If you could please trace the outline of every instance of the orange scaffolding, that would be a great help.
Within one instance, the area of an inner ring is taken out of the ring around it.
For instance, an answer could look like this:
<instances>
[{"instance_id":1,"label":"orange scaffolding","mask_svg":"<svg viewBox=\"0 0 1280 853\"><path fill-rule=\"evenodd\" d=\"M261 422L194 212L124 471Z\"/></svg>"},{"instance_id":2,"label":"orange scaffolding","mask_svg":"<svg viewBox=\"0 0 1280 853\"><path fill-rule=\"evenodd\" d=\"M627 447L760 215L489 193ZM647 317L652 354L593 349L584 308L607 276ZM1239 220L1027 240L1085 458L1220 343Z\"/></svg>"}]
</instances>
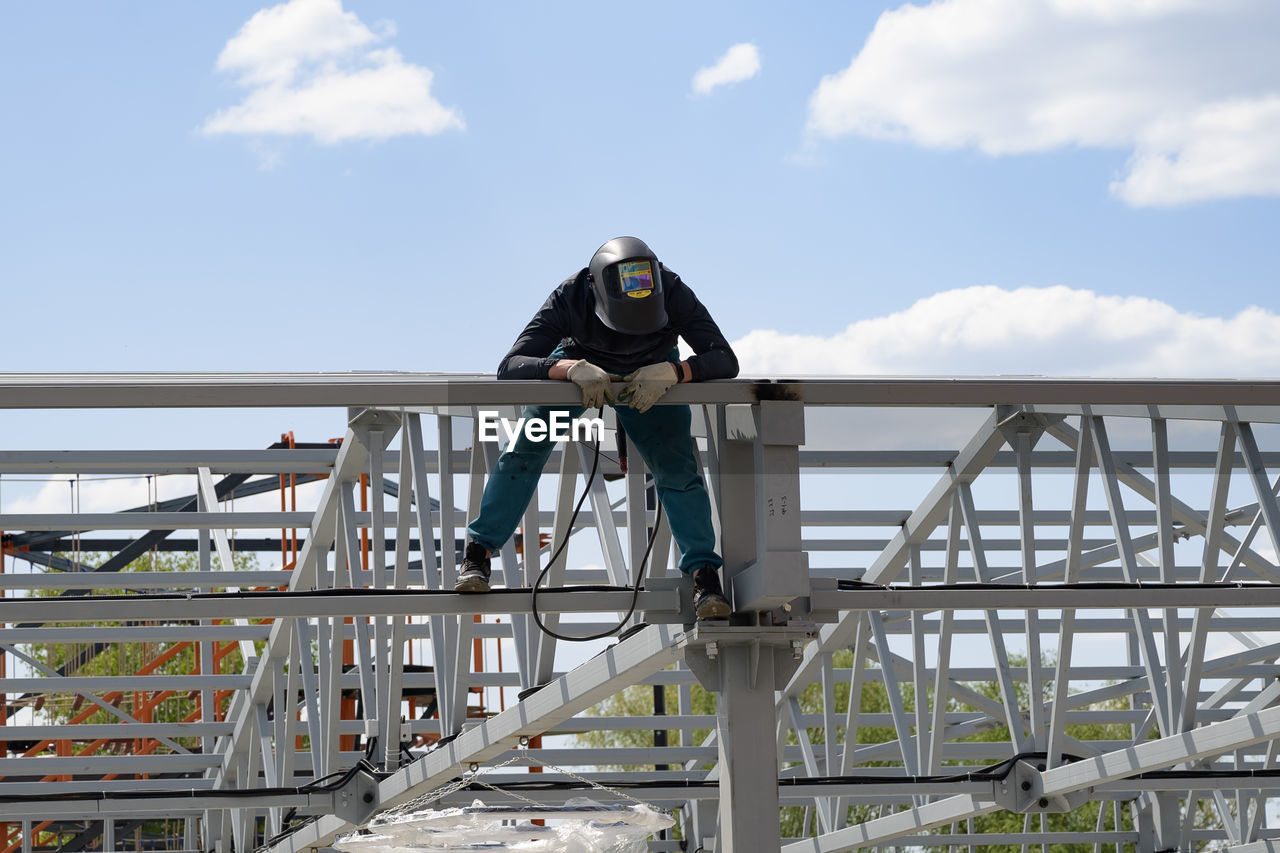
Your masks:
<instances>
[{"instance_id":1,"label":"orange scaffolding","mask_svg":"<svg viewBox=\"0 0 1280 853\"><path fill-rule=\"evenodd\" d=\"M22 751L21 757L33 757L49 751L58 756L75 757L99 754L108 749L114 754L147 755L164 745L158 738L97 738L81 743L72 737L39 740ZM189 674L230 674L235 671L223 662L240 648L235 641L213 642L211 660L205 663L200 642L180 641L148 656L133 675L152 674L191 651ZM184 723L204 720L203 691L168 691L116 691L104 694L101 699L118 707L127 700L131 713L142 723L153 722L157 709L167 700L182 696L194 701L194 708L182 718ZM282 527L280 537L281 570L294 570L299 552L299 529ZM280 511L298 511L298 473L279 474ZM0 823L0 853L16 853L23 847L22 824L10 822ZM59 842L53 821L44 821L31 826L32 846ZM214 690L212 715L215 722L224 721L234 690ZM358 720L357 700L353 691L341 691L339 720ZM101 710L97 705L81 708L82 698L78 698L66 727L84 723ZM484 672L486 663L485 640L478 635L473 642L473 671ZM361 570L369 571L372 544L367 527L360 532ZM478 706L468 708L468 717L488 717L483 687L471 687L471 692L478 695ZM8 557L26 549L13 548L0 531L0 573L4 573ZM355 664L354 639L343 640L342 664L345 670ZM369 511L370 485L367 475L360 475L360 510ZM418 718L420 707L418 696L405 696L410 720ZM8 696L0 693L0 726L7 725L9 713ZM356 751L358 735L342 735L340 750ZM416 736L411 745L419 748L435 742L439 735L424 734ZM298 446L292 430L281 434L281 445L292 450ZM39 781L70 781L69 774L48 774ZM496 641L496 672L502 672L501 640ZM414 664L416 642L407 643L408 665ZM9 756L9 742L0 735L0 756ZM7 655L0 654L0 679L6 675ZM303 735L297 735L294 747L303 750ZM122 778L118 773L101 776L102 781ZM504 692L499 687L499 706L505 708ZM145 782L149 774L139 773L132 778ZM328 478L326 473L316 473L316 479ZM353 624L353 619L347 616L343 624ZM274 620L266 619L257 624L269 624ZM476 624L482 622L480 615L474 616ZM213 624L227 624L225 620L215 620ZM37 710L44 702L35 701Z\"/></svg>"}]
</instances>

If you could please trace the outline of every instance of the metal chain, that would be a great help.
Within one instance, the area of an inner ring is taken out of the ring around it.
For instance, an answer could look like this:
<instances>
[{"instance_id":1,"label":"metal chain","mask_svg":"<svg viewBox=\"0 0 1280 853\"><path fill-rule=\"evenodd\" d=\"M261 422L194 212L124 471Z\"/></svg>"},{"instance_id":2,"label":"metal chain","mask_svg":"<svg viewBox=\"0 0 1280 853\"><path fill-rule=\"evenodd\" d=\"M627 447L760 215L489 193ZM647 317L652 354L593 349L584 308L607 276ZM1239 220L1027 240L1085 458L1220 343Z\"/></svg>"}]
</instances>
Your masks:
<instances>
[{"instance_id":1,"label":"metal chain","mask_svg":"<svg viewBox=\"0 0 1280 853\"><path fill-rule=\"evenodd\" d=\"M543 809L546 805L538 802L515 791L509 791L502 789L480 780L476 778L475 783L494 792L517 799L538 809Z\"/></svg>"},{"instance_id":2,"label":"metal chain","mask_svg":"<svg viewBox=\"0 0 1280 853\"><path fill-rule=\"evenodd\" d=\"M479 781L478 777L483 773L502 768L520 760L520 755L513 755L506 760L489 768L481 768L478 764L472 763L469 770L456 780L406 802L388 809L379 814L379 818L398 815L417 810L475 783L490 788L494 787Z\"/></svg>"},{"instance_id":3,"label":"metal chain","mask_svg":"<svg viewBox=\"0 0 1280 853\"><path fill-rule=\"evenodd\" d=\"M582 783L593 789L602 790L631 803L653 809L651 805L620 790L590 779L562 767L533 758L529 753L529 739L521 736L517 751L504 761L486 768L472 762L468 771L458 779L411 800L383 811L375 818L380 820L418 810L473 784L522 801L537 808L542 808L546 805L516 792L502 789L481 780L481 774L521 762L555 771Z\"/></svg>"},{"instance_id":4,"label":"metal chain","mask_svg":"<svg viewBox=\"0 0 1280 853\"><path fill-rule=\"evenodd\" d=\"M561 773L587 785L594 789L603 790L632 803L652 809L652 806L620 790L590 779L558 766L535 759L529 755L527 738L521 738L520 747L521 752L518 756L533 765L540 766Z\"/></svg>"}]
</instances>

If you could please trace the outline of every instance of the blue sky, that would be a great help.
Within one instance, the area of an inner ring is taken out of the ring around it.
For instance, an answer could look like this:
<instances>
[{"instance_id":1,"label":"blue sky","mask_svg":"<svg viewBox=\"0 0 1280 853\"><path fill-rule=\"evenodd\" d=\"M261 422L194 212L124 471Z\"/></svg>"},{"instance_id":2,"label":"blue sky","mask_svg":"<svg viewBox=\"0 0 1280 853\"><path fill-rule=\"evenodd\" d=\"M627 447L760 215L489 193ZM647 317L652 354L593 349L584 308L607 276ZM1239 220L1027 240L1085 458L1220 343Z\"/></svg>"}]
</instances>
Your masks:
<instances>
[{"instance_id":1,"label":"blue sky","mask_svg":"<svg viewBox=\"0 0 1280 853\"><path fill-rule=\"evenodd\" d=\"M1126 372L1200 373L1197 354L1217 333L1246 343L1204 369L1215 374L1280 375L1272 308L1280 216L1275 99L1280 96L1279 15L1269 2L1194 3L1189 0L957 0L931 4L825 3L467 4L296 0L289 4L10 4L0 36L0 224L8 370L491 370L545 295L612 235L640 235L695 288L755 372ZM352 84L357 102L399 97L376 84L360 92L359 72L391 66L430 82L426 101L453 124L407 131L336 108L304 121L265 113L215 132L215 117L233 115L275 73L280 107L326 72ZM752 77L695 94L693 76L742 43L754 46L760 67ZM1233 162L1226 175L1167 177L1131 198L1121 189L1141 154L1186 168ZM1041 345L1036 333L1069 297L1082 313ZM973 329L1007 328L987 342L947 337L956 317ZM1163 302L1167 325L1125 331L1153 309L1139 297ZM1083 334L1115 346L1100 360L1077 357ZM813 99L825 77L833 78L823 116ZM1247 334L1227 321L1256 305ZM1162 343L1174 349L1160 371L1149 356ZM1014 344L1039 356L1002 362ZM1224 106L1243 105L1245 115L1214 119ZM1021 315L1002 304L1022 287ZM941 308L929 298L959 292Z\"/></svg>"},{"instance_id":2,"label":"blue sky","mask_svg":"<svg viewBox=\"0 0 1280 853\"><path fill-rule=\"evenodd\" d=\"M642 236L709 306L751 373L999 373L1280 376L1280 318L1275 313L1280 221L1280 5L1271 0L949 0L945 3L801 2L491 3L221 0L216 3L6 3L0 34L0 271L7 318L0 344L5 371L284 370L492 371L534 309L608 237ZM0 413L6 448L264 446L288 428L308 442L342 434L342 411ZM693 80L738 45L754 46L758 71L698 95ZM66 484L20 485L5 477L4 508L65 509ZM143 482L88 490L86 508L109 509L144 502ZM298 114L298 100L324 79L355 106L322 97ZM415 99L371 71L430 88ZM883 440L932 441L912 431L879 430ZM398 122L359 106L399 104Z\"/></svg>"}]
</instances>

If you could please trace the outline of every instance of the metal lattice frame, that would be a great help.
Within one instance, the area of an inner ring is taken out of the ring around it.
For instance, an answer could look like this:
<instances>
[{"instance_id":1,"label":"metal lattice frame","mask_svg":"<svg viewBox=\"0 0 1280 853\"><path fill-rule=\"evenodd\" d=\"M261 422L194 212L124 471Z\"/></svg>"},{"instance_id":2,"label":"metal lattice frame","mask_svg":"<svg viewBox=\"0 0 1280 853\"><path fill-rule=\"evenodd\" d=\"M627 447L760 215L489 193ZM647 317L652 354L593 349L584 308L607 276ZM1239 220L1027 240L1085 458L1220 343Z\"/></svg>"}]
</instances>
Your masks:
<instances>
[{"instance_id":1,"label":"metal lattice frame","mask_svg":"<svg viewBox=\"0 0 1280 853\"><path fill-rule=\"evenodd\" d=\"M28 849L40 822L84 823L79 850L99 835L110 850L127 827L147 817L187 816L184 845L205 850L318 849L379 811L411 801L479 766L495 786L529 782L504 762L538 736L527 754L548 764L635 768L582 774L680 812L682 833L714 850L828 851L911 845L1092 844L1095 849L1271 849L1280 832L1268 822L1267 801L1280 786L1279 485L1267 473L1280 459L1266 444L1280 418L1280 382L969 379L740 380L674 388L667 401L694 404L735 613L733 623L690 626L689 590L670 568L670 532L658 525L654 564L637 607L646 626L581 664L532 623L530 585L544 556L570 536L590 537L596 566L556 566L551 586L631 582L654 518L638 458L613 492L599 479L571 530L570 510L592 460L589 449L570 445L548 462L547 487L524 515L528 557L509 543L500 555L505 590L478 597L453 594L458 538L497 456L492 444L454 452L453 428L480 409L572 401L572 389L557 383L498 383L487 377L406 374L314 375L0 375L0 407L25 408L347 406L348 432L340 447L257 451L0 451L0 473L189 474L193 496L146 512L0 515L7 548L51 569L66 569L50 551L70 531L139 531L140 537L102 538L120 552L104 572L3 574L3 694L77 695L117 720L53 728L37 719L0 729L0 818L12 847ZM238 673L78 675L41 666L22 646L194 642L211 661L217 644L235 644L243 665ZM868 407L919 407L922 435L941 410L986 415L962 447L916 446L901 428L890 451L863 449L856 425ZM325 477L316 505L301 511L239 511L225 501L232 487L264 489L281 474ZM231 531L305 529L291 568L236 572ZM620 717L582 716L584 710L634 684L678 684L676 713ZM201 719L150 723L107 698L122 691L199 694ZM540 592L543 614L589 613L599 623L627 610L629 591ZM163 542L198 552L196 572L118 573L135 553ZM664 745L589 749L553 735L612 729L679 733ZM516 655L512 673L475 671L469 648L479 636L504 636ZM806 443L806 409L841 408L846 432L834 449ZM469 690L497 686L521 689L524 699L495 715L468 717ZM551 771L523 795L553 804L581 794L576 780ZM406 690L433 695L436 716L403 722ZM1100 803L1092 829L1062 830L1053 815ZM798 806L808 838L781 838L778 808ZM82 756L12 749L13 743L85 742ZM149 748L113 755L88 747L124 733ZM717 693L716 716L694 713L692 684ZM429 671L406 669L406 643L429 645ZM382 485L367 509L357 507L361 480ZM444 739L409 756L402 745L422 734ZM982 818L1003 810L1022 816L994 831ZM895 477L940 471L924 491ZM885 711L836 698L882 696ZM214 719L219 690L232 696L225 719ZM112 586L152 595L86 596ZM1111 637L1111 653L1092 659L1098 637ZM510 615L502 624L474 622L475 613Z\"/></svg>"}]
</instances>

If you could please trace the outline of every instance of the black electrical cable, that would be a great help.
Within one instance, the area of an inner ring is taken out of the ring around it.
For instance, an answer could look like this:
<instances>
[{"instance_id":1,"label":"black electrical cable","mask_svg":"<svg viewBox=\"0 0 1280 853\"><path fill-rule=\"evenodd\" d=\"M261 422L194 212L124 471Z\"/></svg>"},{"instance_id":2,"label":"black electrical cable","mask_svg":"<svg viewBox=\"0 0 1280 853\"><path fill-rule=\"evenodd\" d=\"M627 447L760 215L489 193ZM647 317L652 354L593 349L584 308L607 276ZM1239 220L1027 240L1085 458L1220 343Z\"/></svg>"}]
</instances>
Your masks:
<instances>
[{"instance_id":1,"label":"black electrical cable","mask_svg":"<svg viewBox=\"0 0 1280 853\"><path fill-rule=\"evenodd\" d=\"M226 789L193 789L182 791L137 790L64 792L58 795L60 800L89 801L100 801L150 799L190 799L211 796L238 798L249 798L267 795L278 795L320 793L330 793L341 789L362 769L380 780L389 777L391 773L380 771L367 760L362 759L345 771L337 771L301 786L293 787L284 786L260 788ZM48 794L2 794L0 798L0 803L44 802L48 800ZM325 782L334 777L339 777L333 781Z\"/></svg>"},{"instance_id":2,"label":"black electrical cable","mask_svg":"<svg viewBox=\"0 0 1280 853\"><path fill-rule=\"evenodd\" d=\"M1275 591L1277 584L1261 581L1203 582L1116 581L1039 584L993 582L970 582L916 586L899 584L875 584L856 579L838 579L836 588L841 591L875 591L910 592L924 590L984 591L989 590L1033 590L1050 592L1063 589L1092 590L1101 591L1134 589L1161 590L1226 589ZM321 589L300 590L245 590L230 592L175 592L120 595L86 595L77 597L78 602L116 602L122 599L157 601L186 601L227 600L350 597L355 596L373 598L412 595L427 597L438 595L455 595L455 591L442 589L390 589L329 587ZM570 591L615 591L620 587L605 585L585 585L566 588ZM193 619L176 619L165 623L172 625L197 624ZM661 518L663 507L659 504L657 518Z\"/></svg>"},{"instance_id":3,"label":"black electrical cable","mask_svg":"<svg viewBox=\"0 0 1280 853\"><path fill-rule=\"evenodd\" d=\"M331 792L341 789L361 768L380 779L392 775L378 770L366 761L362 760L351 768L331 774L299 787L172 791L139 790L127 791L72 792L59 795L60 799L84 801L197 798L213 794L236 798L250 798L276 794L297 794ZM972 781L997 781L1008 778L1016 762L1047 758L1046 752L1025 752L994 764L969 768L957 766L958 773L898 777L879 775L851 775L820 777L789 777L776 780L780 787L852 784L891 786L900 784L941 783ZM1280 768L1236 770L1154 770L1123 777L1128 781L1186 779L1190 785L1195 779L1272 779L1280 777ZM479 790L487 787L515 791L566 791L585 788L582 782L531 779L526 781L469 785L459 790ZM713 780L657 780L635 781L624 779L607 780L609 787L640 790L651 788L681 788L699 790L715 788L719 783ZM0 794L0 803L45 802L48 796L37 794ZM1063 755L1068 764L1083 760L1079 755ZM332 782L324 781L334 777L341 777Z\"/></svg>"},{"instance_id":4,"label":"black electrical cable","mask_svg":"<svg viewBox=\"0 0 1280 853\"><path fill-rule=\"evenodd\" d=\"M891 786L930 783L977 782L1000 781L1008 778L1017 762L1047 758L1046 752L1025 752L995 764L975 767L969 771L950 774L922 775L897 777L881 775L849 775L822 777L791 777L777 779L779 787L858 785ZM1280 778L1280 767L1254 770L1166 770L1148 771L1124 777L1126 781L1186 779L1192 785L1196 779L1210 778L1227 779ZM610 787L631 790L662 789L709 790L719 788L719 782L714 780L657 780L635 781L624 779L610 779L603 782ZM465 786L462 791L481 790L486 787L507 791L570 791L588 788L580 781L532 780ZM1068 754L1063 756L1067 763L1085 760L1079 756Z\"/></svg>"},{"instance_id":5,"label":"black electrical cable","mask_svg":"<svg viewBox=\"0 0 1280 853\"><path fill-rule=\"evenodd\" d=\"M391 773L379 771L368 759L376 743L376 737L370 739L370 743L366 751L366 758L360 760L350 768L340 774L334 773L294 790L300 793L316 791L335 791L345 786L361 768L380 780L389 777ZM315 821L319 816L311 816L294 826L288 826L289 822L296 818L296 808L292 810L282 823L284 827L281 832L266 840L263 846L256 849L263 850L296 832L301 828ZM291 789L244 789L245 793L280 792L289 792ZM335 775L342 775L338 781L322 785L318 783Z\"/></svg>"},{"instance_id":6,"label":"black electrical cable","mask_svg":"<svg viewBox=\"0 0 1280 853\"><path fill-rule=\"evenodd\" d=\"M569 536L565 537L538 575L532 587L531 608L533 620L543 633L556 639L571 642L583 642L606 638L620 631L635 611L641 586L645 576L646 568L654 543L658 526L661 522L663 509L659 500L654 526L649 535L647 545L632 588L632 598L627 612L616 626L604 632L583 636L575 636L562 634L548 627L542 620L537 604L539 586L568 544ZM593 463L581 496L574 508L566 527L568 531L572 531L573 526L586 499L598 470L600 458L600 438L595 438Z\"/></svg>"},{"instance_id":7,"label":"black electrical cable","mask_svg":"<svg viewBox=\"0 0 1280 853\"><path fill-rule=\"evenodd\" d=\"M931 783L986 782L1007 779L1017 762L1047 758L1046 752L1024 752L994 764L971 767L959 766L954 769L965 771L951 774L923 775L896 777L881 775L850 775L823 777L789 777L776 780L779 787L858 785L886 786ZM526 781L474 784L463 787L460 791L475 791L491 788L507 791L545 792L582 790L589 787L578 781L531 779ZM688 790L714 790L721 784L715 780L657 780L635 781L623 779L610 779L605 782L609 787L632 790L672 788ZM1155 771L1126 777L1130 779L1165 778L1165 774L1184 771ZM1269 771L1255 771L1245 774L1238 774L1233 771L1220 771L1225 776L1262 774ZM1185 771L1187 779L1204 776L1205 771ZM1082 760L1078 755L1063 755L1068 763ZM1280 768L1270 773L1280 776Z\"/></svg>"},{"instance_id":8,"label":"black electrical cable","mask_svg":"<svg viewBox=\"0 0 1280 853\"><path fill-rule=\"evenodd\" d=\"M1021 590L1053 591L1067 589L1108 591L1140 588L1154 591L1168 589L1242 589L1275 590L1276 584L1268 582L1240 581L1232 582L1205 582L1111 581L1039 584L991 582L969 582L920 585L880 584L854 579L838 579L836 588L841 591L879 591L908 592L924 590L974 591Z\"/></svg>"}]
</instances>

